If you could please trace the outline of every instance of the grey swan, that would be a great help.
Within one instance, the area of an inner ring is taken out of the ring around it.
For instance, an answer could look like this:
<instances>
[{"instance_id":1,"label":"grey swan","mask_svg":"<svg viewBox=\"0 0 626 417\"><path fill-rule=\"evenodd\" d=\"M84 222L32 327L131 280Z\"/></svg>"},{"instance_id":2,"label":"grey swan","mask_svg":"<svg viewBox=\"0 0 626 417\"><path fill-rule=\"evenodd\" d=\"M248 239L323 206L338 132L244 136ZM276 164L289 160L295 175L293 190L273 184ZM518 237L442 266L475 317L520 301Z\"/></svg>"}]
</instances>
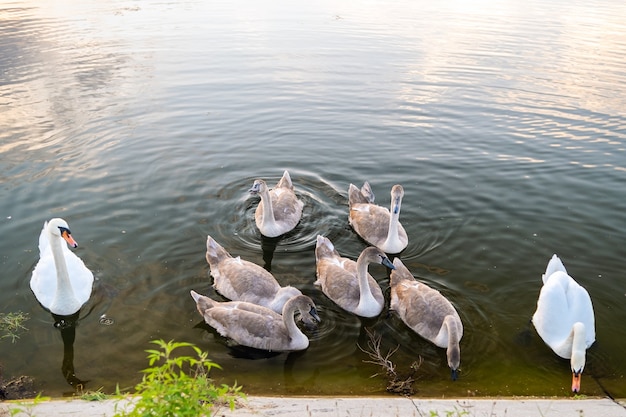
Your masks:
<instances>
[{"instance_id":1,"label":"grey swan","mask_svg":"<svg viewBox=\"0 0 626 417\"><path fill-rule=\"evenodd\" d=\"M403 187L397 184L392 187L391 194L391 211L374 203L374 195L367 181L360 190L355 185L350 184L348 193L349 203L349 223L358 235L370 244L390 254L398 254L408 246L408 236L399 219L401 204L404 193Z\"/></svg>"},{"instance_id":2,"label":"grey swan","mask_svg":"<svg viewBox=\"0 0 626 417\"><path fill-rule=\"evenodd\" d=\"M394 262L395 270L391 271L390 279L391 293L390 310L397 314L402 321L417 334L442 348L446 348L447 361L451 371L452 380L457 380L460 363L460 348L459 343L463 334L463 326L459 314L450 302L438 291L416 280L400 259L396 258Z\"/></svg>"},{"instance_id":3,"label":"grey swan","mask_svg":"<svg viewBox=\"0 0 626 417\"><path fill-rule=\"evenodd\" d=\"M317 313L315 305L310 297L303 295L295 296L285 303L281 316L268 308L241 301L219 302L190 290L191 295L195 301L198 311L208 325L214 328L223 336L232 340L241 345L273 352L285 352L305 350L309 345L309 339L296 325L294 315L297 310L305 323L310 324L321 321Z\"/></svg>"},{"instance_id":4,"label":"grey swan","mask_svg":"<svg viewBox=\"0 0 626 417\"><path fill-rule=\"evenodd\" d=\"M291 286L281 287L272 274L260 266L246 260L242 260L239 256L233 257L209 235L206 244L206 259L210 268L210 272L214 279L213 287L223 296L234 301L245 301L267 307L277 313L281 313L284 305L288 299L301 294L300 290Z\"/></svg>"},{"instance_id":5,"label":"grey swan","mask_svg":"<svg viewBox=\"0 0 626 417\"><path fill-rule=\"evenodd\" d=\"M264 180L260 179L255 180L249 192L255 195L259 195L261 199L255 211L255 222L261 234L267 237L276 237L284 234L294 229L301 219L304 203L296 197L295 190L288 171L284 171L283 175L274 188L270 190Z\"/></svg>"},{"instance_id":6,"label":"grey swan","mask_svg":"<svg viewBox=\"0 0 626 417\"><path fill-rule=\"evenodd\" d=\"M368 272L368 264L373 263L378 263L393 269L393 265L384 253L376 247L368 247L361 252L356 262L347 258L341 257L330 240L324 236L318 235L316 245L316 271L317 279L314 284L321 287L322 292L342 309L362 317L374 317L380 314L384 306L384 298L380 286Z\"/></svg>"}]
</instances>

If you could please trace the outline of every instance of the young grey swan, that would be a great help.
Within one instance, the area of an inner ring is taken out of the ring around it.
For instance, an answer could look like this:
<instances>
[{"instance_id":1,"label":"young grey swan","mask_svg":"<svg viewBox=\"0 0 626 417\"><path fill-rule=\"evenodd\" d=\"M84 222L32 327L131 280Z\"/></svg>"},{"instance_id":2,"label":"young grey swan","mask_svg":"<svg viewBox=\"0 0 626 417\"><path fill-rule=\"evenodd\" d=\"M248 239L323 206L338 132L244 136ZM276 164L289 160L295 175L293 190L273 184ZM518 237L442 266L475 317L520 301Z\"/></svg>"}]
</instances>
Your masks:
<instances>
[{"instance_id":1,"label":"young grey swan","mask_svg":"<svg viewBox=\"0 0 626 417\"><path fill-rule=\"evenodd\" d=\"M302 216L303 202L297 198L289 173L285 170L283 176L272 190L269 189L264 181L260 179L255 180L253 186L249 191L253 194L260 194L261 200L255 211L255 222L258 228L263 235L269 237L277 237L290 231L296 227Z\"/></svg>"},{"instance_id":2,"label":"young grey swan","mask_svg":"<svg viewBox=\"0 0 626 417\"><path fill-rule=\"evenodd\" d=\"M301 295L301 291L292 286L281 287L272 274L263 268L251 262L243 260L239 257L234 258L210 236L208 236L206 246L206 259L210 267L210 272L214 279L213 287L223 296L234 301L244 301L260 305L269 308L278 314L282 313L283 307L287 300L297 295Z\"/></svg>"},{"instance_id":3,"label":"young grey swan","mask_svg":"<svg viewBox=\"0 0 626 417\"><path fill-rule=\"evenodd\" d=\"M580 391L581 376L585 365L586 350L595 342L595 329L593 305L588 292L573 279L567 272L562 262L557 255L553 255L542 277L543 285L541 289L537 304L537 308L532 318L532 322L538 333L545 343L559 356L566 359L570 359L572 374L572 391L576 393Z\"/></svg>"},{"instance_id":4,"label":"young grey swan","mask_svg":"<svg viewBox=\"0 0 626 417\"><path fill-rule=\"evenodd\" d=\"M347 258L341 257L328 238L318 235L315 253L316 259L317 280L314 285L319 285L324 293L328 297L340 307L347 311L362 317L374 317L380 314L384 306L384 298L380 286L368 272L368 264L374 262L379 263L393 269L394 267L386 256L379 248L369 247L363 250L356 262Z\"/></svg>"},{"instance_id":5,"label":"young grey swan","mask_svg":"<svg viewBox=\"0 0 626 417\"><path fill-rule=\"evenodd\" d=\"M309 345L309 339L296 325L294 315L297 310L305 323L321 322L314 303L308 296L300 295L292 298L284 305L282 315L276 313L268 308L241 301L218 302L210 298L199 294L192 290L191 295L195 301L199 312L207 324L214 328L223 336L233 340L241 345L269 351L280 352L296 351L307 349Z\"/></svg>"},{"instance_id":6,"label":"young grey swan","mask_svg":"<svg viewBox=\"0 0 626 417\"><path fill-rule=\"evenodd\" d=\"M84 265L83 261L68 248L67 243L74 248L78 246L72 236L66 221L59 218L54 218L45 223L39 237L39 244L40 258L32 273L30 286L40 304L54 314L67 316L76 313L90 299L94 278L92 272Z\"/></svg>"},{"instance_id":7,"label":"young grey swan","mask_svg":"<svg viewBox=\"0 0 626 417\"><path fill-rule=\"evenodd\" d=\"M400 208L404 192L401 185L393 185L391 192L391 211L374 203L374 195L368 182L365 182L360 191L354 184L349 185L349 223L361 238L387 253L394 254L399 253L407 247L408 243L407 233L399 221Z\"/></svg>"},{"instance_id":8,"label":"young grey swan","mask_svg":"<svg viewBox=\"0 0 626 417\"><path fill-rule=\"evenodd\" d=\"M460 350L459 343L463 334L463 325L457 312L450 302L438 291L429 287L425 284L416 280L400 259L396 258L394 262L395 269L391 273L390 279L391 293L390 309L398 315L404 323L419 335L433 343L439 347L446 348L448 365L451 369L451 375L453 380L457 379L460 362Z\"/></svg>"}]
</instances>

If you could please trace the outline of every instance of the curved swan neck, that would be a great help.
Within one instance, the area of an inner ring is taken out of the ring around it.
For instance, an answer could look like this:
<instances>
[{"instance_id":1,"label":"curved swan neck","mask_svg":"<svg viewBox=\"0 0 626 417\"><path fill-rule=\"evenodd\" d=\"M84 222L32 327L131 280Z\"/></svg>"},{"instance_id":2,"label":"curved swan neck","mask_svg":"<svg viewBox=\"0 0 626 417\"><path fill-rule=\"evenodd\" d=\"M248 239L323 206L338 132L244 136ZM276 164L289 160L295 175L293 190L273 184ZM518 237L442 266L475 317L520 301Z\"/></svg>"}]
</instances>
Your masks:
<instances>
[{"instance_id":1,"label":"curved swan neck","mask_svg":"<svg viewBox=\"0 0 626 417\"><path fill-rule=\"evenodd\" d=\"M457 328L457 324L453 316L449 315L444 319L444 325L447 329L448 342L447 351L447 358L449 367L453 370L453 380L455 376L454 370L457 370L460 364L460 353L459 344L460 340L459 333L459 329Z\"/></svg>"},{"instance_id":2,"label":"curved swan neck","mask_svg":"<svg viewBox=\"0 0 626 417\"><path fill-rule=\"evenodd\" d=\"M359 311L366 306L376 303L376 301L372 294L368 278L368 267L369 261L361 256L357 260L357 276L359 287L360 296L359 297L359 302L357 307L357 311Z\"/></svg>"},{"instance_id":3,"label":"curved swan neck","mask_svg":"<svg viewBox=\"0 0 626 417\"><path fill-rule=\"evenodd\" d=\"M62 246L63 243L61 238L49 232L49 240L55 266L57 278L57 290L55 299L58 299L62 297L74 296L70 281L66 262Z\"/></svg>"},{"instance_id":4,"label":"curved swan neck","mask_svg":"<svg viewBox=\"0 0 626 417\"><path fill-rule=\"evenodd\" d=\"M292 303L288 302L285 306L283 310L283 321L290 339L290 343L293 349L307 348L309 343L308 339L296 324L294 315L296 310L298 310L298 307Z\"/></svg>"},{"instance_id":5,"label":"curved swan neck","mask_svg":"<svg viewBox=\"0 0 626 417\"><path fill-rule=\"evenodd\" d=\"M268 187L263 187L259 194L263 203L263 221L264 225L268 226L270 225L274 226L276 222L275 223L275 219L270 195Z\"/></svg>"}]
</instances>

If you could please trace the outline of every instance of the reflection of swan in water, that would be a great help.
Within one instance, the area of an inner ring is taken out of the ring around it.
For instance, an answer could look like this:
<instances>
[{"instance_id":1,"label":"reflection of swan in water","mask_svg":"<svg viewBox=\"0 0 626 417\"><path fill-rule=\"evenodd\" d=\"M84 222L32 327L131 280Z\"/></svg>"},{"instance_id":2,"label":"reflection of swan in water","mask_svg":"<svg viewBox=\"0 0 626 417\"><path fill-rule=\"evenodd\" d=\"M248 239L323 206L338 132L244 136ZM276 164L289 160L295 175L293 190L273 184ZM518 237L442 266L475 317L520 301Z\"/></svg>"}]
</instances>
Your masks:
<instances>
[{"instance_id":1,"label":"reflection of swan in water","mask_svg":"<svg viewBox=\"0 0 626 417\"><path fill-rule=\"evenodd\" d=\"M269 272L271 272L271 265L273 258L274 253L278 243L281 240L282 236L272 238L261 235L261 246L263 254L263 259L265 263L264 268Z\"/></svg>"},{"instance_id":2,"label":"reflection of swan in water","mask_svg":"<svg viewBox=\"0 0 626 417\"><path fill-rule=\"evenodd\" d=\"M55 321L54 326L60 330L64 348L63 353L63 358L61 370L68 384L78 390L82 390L87 382L78 378L75 373L73 359L74 361L74 344L76 332L76 327L78 323L79 316L79 312L75 313L76 314L65 316L52 314L52 316Z\"/></svg>"}]
</instances>

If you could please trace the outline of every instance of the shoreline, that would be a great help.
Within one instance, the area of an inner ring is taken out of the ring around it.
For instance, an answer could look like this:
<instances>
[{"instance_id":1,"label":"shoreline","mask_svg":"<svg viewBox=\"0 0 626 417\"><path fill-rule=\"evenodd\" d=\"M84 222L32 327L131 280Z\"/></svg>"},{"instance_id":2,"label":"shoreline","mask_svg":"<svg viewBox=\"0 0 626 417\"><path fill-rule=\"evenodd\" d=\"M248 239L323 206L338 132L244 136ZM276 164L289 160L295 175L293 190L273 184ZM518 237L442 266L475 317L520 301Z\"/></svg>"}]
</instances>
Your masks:
<instances>
[{"instance_id":1,"label":"shoreline","mask_svg":"<svg viewBox=\"0 0 626 417\"><path fill-rule=\"evenodd\" d=\"M376 396L368 397L287 397L251 396L244 400L240 400L237 407L232 411L225 407L214 410L213 414L225 417L246 417L277 416L302 417L332 417L342 416L361 417L384 416L388 417L423 416L460 416L475 417L522 416L526 417L573 416L626 417L626 399L613 400L607 397L596 397L573 399L556 397L552 398L526 397L464 398L451 399L429 398L391 397ZM11 415L18 417L78 416L85 417L112 417L116 412L126 406L132 405L132 396L127 397L90 401L77 398L70 399L56 398L41 400L13 400L0 403L0 416ZM20 410L15 414L10 414L16 410Z\"/></svg>"}]
</instances>

